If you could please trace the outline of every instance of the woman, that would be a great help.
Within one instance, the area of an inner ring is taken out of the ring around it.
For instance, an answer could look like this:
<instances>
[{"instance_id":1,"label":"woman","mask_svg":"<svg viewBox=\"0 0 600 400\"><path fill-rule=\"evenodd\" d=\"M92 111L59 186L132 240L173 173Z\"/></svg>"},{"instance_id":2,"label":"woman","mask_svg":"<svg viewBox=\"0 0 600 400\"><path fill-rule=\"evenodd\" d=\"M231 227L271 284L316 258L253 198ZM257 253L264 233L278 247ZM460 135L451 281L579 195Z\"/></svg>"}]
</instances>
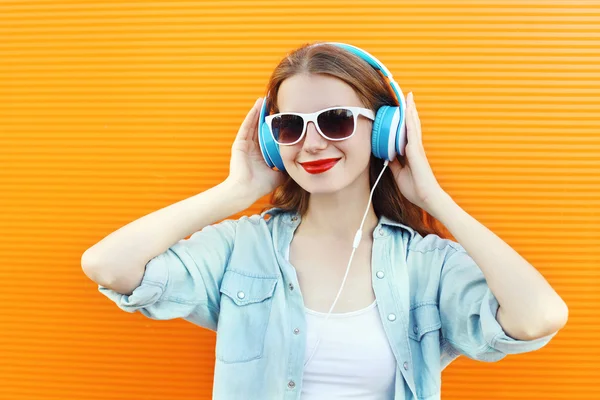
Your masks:
<instances>
[{"instance_id":1,"label":"woman","mask_svg":"<svg viewBox=\"0 0 600 400\"><path fill-rule=\"evenodd\" d=\"M277 66L270 79L264 107L270 114L263 123L259 98L243 121L233 144L228 179L213 188L145 216L117 230L86 251L82 257L83 270L99 287L100 291L128 312L138 311L153 319L182 318L217 333L213 399L440 399L441 371L460 354L481 361L496 361L509 354L533 351L545 345L567 321L567 306L538 271L498 237L462 210L437 183L425 155L419 119L413 96L395 98L386 80L373 66L344 47L321 43L296 49ZM405 120L407 144L389 161L374 156L373 139L375 112L385 105L399 107ZM271 191L273 208L259 215L217 222L246 208ZM271 170L263 141L275 141L283 168ZM459 242L448 240L435 224L439 220Z\"/></svg>"}]
</instances>

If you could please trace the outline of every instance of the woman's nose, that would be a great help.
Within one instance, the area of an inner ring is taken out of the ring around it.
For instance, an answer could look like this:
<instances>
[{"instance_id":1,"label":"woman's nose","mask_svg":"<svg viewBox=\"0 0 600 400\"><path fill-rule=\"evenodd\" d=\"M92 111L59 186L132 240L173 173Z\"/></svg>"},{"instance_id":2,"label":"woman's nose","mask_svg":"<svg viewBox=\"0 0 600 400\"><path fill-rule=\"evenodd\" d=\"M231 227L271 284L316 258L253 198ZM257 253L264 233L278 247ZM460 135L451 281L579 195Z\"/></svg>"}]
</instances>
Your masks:
<instances>
[{"instance_id":1,"label":"woman's nose","mask_svg":"<svg viewBox=\"0 0 600 400\"><path fill-rule=\"evenodd\" d=\"M327 140L321 136L317 130L315 125L313 122L309 122L306 128L305 136L303 146L304 150L310 153L313 153L317 151L322 150L327 147Z\"/></svg>"}]
</instances>

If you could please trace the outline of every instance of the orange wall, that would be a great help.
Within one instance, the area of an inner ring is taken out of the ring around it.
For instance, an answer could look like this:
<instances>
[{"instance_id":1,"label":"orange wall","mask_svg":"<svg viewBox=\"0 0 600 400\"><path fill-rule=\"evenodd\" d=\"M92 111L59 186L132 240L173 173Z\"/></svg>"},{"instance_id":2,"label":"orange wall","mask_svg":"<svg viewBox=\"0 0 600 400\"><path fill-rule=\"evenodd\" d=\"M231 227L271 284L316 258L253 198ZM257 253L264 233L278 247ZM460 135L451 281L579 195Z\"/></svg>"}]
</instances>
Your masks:
<instances>
[{"instance_id":1,"label":"orange wall","mask_svg":"<svg viewBox=\"0 0 600 400\"><path fill-rule=\"evenodd\" d=\"M230 144L249 107L262 92L273 66L291 49L310 40L346 41L366 49L387 64L406 93L413 91L420 111L426 153L441 184L463 208L499 235L538 268L570 306L570 322L549 345L538 352L509 357L493 365L460 358L443 373L443 399L598 399L600 362L599 334L600 266L600 3L565 1L328 1L108 2L71 1L1 2L0 16L0 399L194 399L211 397L215 335L183 321L155 321L118 310L82 273L79 262L84 250L113 230L143 215L211 187L227 176ZM262 200L247 212L256 212L266 204Z\"/></svg>"}]
</instances>

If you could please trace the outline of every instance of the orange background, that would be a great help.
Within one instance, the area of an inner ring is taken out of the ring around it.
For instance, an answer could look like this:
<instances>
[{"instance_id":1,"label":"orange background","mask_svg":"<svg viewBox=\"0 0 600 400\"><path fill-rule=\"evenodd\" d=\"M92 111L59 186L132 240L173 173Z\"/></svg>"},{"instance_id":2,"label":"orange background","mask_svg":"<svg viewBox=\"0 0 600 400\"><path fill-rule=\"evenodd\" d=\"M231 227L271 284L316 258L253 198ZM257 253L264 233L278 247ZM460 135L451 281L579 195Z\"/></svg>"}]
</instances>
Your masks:
<instances>
[{"instance_id":1,"label":"orange background","mask_svg":"<svg viewBox=\"0 0 600 400\"><path fill-rule=\"evenodd\" d=\"M461 206L510 244L545 276L570 307L569 323L551 343L538 352L512 356L492 365L461 357L443 372L443 399L598 399L600 319L597 312L600 295L600 3L568 1L320 1L127 2L101 1L2 1L0 9L0 399L195 399L211 397L215 334L180 320L156 321L123 312L101 294L79 267L83 251L115 229L145 214L212 187L227 176L230 144L248 109L263 92L271 71L286 52L305 42L320 40L343 41L366 49L387 65L405 92L413 91L421 117L426 154L441 185ZM246 212L258 212L265 204L265 198Z\"/></svg>"}]
</instances>

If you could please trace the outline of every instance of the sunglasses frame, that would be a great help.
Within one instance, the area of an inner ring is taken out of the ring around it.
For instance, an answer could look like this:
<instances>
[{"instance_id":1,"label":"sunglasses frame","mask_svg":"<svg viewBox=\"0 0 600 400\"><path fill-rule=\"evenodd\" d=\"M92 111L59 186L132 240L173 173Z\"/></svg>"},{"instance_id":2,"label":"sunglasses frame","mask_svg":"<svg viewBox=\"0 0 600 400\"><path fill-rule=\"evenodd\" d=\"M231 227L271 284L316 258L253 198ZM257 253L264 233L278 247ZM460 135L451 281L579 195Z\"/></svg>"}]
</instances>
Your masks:
<instances>
[{"instance_id":1,"label":"sunglasses frame","mask_svg":"<svg viewBox=\"0 0 600 400\"><path fill-rule=\"evenodd\" d=\"M350 138L355 134L356 130L358 117L361 115L373 121L375 120L375 115L373 111L366 108L354 106L337 106L327 108L311 113L302 113L290 112L278 113L266 116L265 119L271 135L276 144L283 146L289 146L294 145L302 141L306 133L308 122L313 122L319 134L328 141L342 141ZM343 138L337 139L330 138L322 132L318 123L317 119L320 114L324 112L338 109L343 109L350 110L352 113L354 121L353 128L353 132L348 136ZM276 117L282 115L293 115L300 116L303 121L303 129L299 139L291 143L281 143L276 139L272 129L272 120Z\"/></svg>"}]
</instances>

